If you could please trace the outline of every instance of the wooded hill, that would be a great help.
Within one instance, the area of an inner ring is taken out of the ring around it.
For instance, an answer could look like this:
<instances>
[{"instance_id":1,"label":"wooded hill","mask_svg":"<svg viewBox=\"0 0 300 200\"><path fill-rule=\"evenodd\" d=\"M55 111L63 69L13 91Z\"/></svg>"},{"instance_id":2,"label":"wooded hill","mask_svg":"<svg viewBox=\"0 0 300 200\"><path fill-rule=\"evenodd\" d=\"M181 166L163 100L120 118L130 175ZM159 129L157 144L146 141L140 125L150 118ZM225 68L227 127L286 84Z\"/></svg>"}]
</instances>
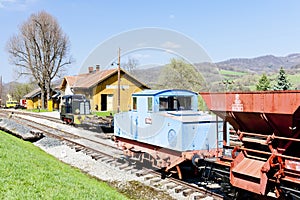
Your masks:
<instances>
[{"instance_id":1,"label":"wooded hill","mask_svg":"<svg viewBox=\"0 0 300 200\"><path fill-rule=\"evenodd\" d=\"M292 84L294 89L300 89L300 54L291 54L285 57L277 57L272 55L268 55L255 58L239 58L231 59L224 61L216 63L198 63L194 64L195 68L201 73L205 81L210 84L215 88L222 84L226 81L232 83L228 89L231 90L241 90L245 91L254 90L257 83L262 74L265 73L271 81L272 84L278 74L280 68L283 67L287 74L289 79ZM136 69L132 72L134 76L145 83L149 86L156 89L162 87L159 83L159 79L162 69L166 66L157 66L152 68L142 69Z\"/></svg>"}]
</instances>

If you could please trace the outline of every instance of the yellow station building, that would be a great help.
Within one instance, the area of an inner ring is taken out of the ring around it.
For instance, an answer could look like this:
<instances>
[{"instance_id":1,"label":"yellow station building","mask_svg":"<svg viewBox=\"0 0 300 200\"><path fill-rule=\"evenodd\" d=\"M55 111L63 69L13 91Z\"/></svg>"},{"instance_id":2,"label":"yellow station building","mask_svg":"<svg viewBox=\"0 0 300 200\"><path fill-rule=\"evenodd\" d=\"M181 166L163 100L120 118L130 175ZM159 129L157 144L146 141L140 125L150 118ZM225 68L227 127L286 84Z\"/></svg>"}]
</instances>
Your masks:
<instances>
[{"instance_id":1,"label":"yellow station building","mask_svg":"<svg viewBox=\"0 0 300 200\"><path fill-rule=\"evenodd\" d=\"M118 109L118 69L114 69L100 70L99 65L94 69L93 67L89 67L89 72L85 74L81 74L76 76L65 76L61 84L60 88L62 95L79 94L84 94L88 100L89 99L91 103L91 107L93 111L109 111L116 112ZM131 98L132 93L139 92L145 89L149 89L149 87L144 84L131 75L126 71L120 68L120 95L119 99L120 103L120 111L127 111L130 109L132 99Z\"/></svg>"}]
</instances>

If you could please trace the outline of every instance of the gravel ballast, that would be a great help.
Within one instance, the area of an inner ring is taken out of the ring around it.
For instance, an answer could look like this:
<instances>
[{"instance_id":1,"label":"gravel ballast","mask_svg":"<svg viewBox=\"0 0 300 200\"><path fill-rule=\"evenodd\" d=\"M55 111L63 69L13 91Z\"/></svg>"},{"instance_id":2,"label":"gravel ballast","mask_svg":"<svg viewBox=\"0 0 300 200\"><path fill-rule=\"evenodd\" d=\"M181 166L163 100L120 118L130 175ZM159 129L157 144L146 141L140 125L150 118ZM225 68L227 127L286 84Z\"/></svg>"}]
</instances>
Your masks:
<instances>
[{"instance_id":1,"label":"gravel ballast","mask_svg":"<svg viewBox=\"0 0 300 200\"><path fill-rule=\"evenodd\" d=\"M142 177L138 177L134 174L130 173L130 171L123 171L111 166L105 162L97 161L93 159L89 156L80 151L75 151L77 150L71 148L63 142L53 138L45 137L40 140L34 143L37 146L46 152L52 155L61 161L65 163L75 167L92 176L100 180L108 182L110 185L126 195L131 199L184 199L178 194L173 193L172 197L163 191L159 191L149 186L142 183L144 181Z\"/></svg>"},{"instance_id":2,"label":"gravel ballast","mask_svg":"<svg viewBox=\"0 0 300 200\"><path fill-rule=\"evenodd\" d=\"M11 134L23 139L23 140L30 141L34 141L38 140L43 137L43 135L40 131L36 130L33 129L15 122L14 120L7 118L1 118L0 121L0 129Z\"/></svg>"}]
</instances>

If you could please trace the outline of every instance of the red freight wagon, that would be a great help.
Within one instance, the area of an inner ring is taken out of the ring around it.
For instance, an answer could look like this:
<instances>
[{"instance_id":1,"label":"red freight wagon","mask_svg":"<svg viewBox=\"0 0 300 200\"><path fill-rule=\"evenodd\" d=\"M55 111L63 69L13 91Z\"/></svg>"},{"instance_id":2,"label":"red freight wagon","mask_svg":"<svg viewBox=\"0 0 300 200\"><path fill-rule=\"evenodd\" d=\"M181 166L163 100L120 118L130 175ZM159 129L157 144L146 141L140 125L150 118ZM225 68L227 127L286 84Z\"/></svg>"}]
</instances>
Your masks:
<instances>
[{"instance_id":1,"label":"red freight wagon","mask_svg":"<svg viewBox=\"0 0 300 200\"><path fill-rule=\"evenodd\" d=\"M270 185L275 186L278 195L282 190L288 190L298 193L300 188L300 136L300 91L269 91L267 92L239 92L217 93L208 93L202 92L200 93L210 110L231 124L238 135L242 145L235 147L233 153L233 160L231 164L230 175L231 185L260 194L266 194Z\"/></svg>"}]
</instances>

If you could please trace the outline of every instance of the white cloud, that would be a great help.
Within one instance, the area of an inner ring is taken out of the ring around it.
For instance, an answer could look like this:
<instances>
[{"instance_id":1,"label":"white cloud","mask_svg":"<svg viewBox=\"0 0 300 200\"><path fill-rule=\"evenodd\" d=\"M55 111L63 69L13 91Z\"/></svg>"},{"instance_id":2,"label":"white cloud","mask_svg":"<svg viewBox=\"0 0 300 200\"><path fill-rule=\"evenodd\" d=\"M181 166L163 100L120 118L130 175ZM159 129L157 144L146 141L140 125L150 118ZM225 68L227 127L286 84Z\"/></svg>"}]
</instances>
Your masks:
<instances>
[{"instance_id":1,"label":"white cloud","mask_svg":"<svg viewBox=\"0 0 300 200\"><path fill-rule=\"evenodd\" d=\"M0 0L0 8L5 8L15 3L15 0Z\"/></svg>"},{"instance_id":2,"label":"white cloud","mask_svg":"<svg viewBox=\"0 0 300 200\"><path fill-rule=\"evenodd\" d=\"M164 42L166 43L161 44L162 47L168 49L177 49L181 47L180 45L169 41Z\"/></svg>"},{"instance_id":3,"label":"white cloud","mask_svg":"<svg viewBox=\"0 0 300 200\"><path fill-rule=\"evenodd\" d=\"M17 2L17 0L0 0L0 3L13 3Z\"/></svg>"},{"instance_id":4,"label":"white cloud","mask_svg":"<svg viewBox=\"0 0 300 200\"><path fill-rule=\"evenodd\" d=\"M0 9L5 9L17 11L23 11L27 9L31 4L36 2L38 0L0 0Z\"/></svg>"}]
</instances>

